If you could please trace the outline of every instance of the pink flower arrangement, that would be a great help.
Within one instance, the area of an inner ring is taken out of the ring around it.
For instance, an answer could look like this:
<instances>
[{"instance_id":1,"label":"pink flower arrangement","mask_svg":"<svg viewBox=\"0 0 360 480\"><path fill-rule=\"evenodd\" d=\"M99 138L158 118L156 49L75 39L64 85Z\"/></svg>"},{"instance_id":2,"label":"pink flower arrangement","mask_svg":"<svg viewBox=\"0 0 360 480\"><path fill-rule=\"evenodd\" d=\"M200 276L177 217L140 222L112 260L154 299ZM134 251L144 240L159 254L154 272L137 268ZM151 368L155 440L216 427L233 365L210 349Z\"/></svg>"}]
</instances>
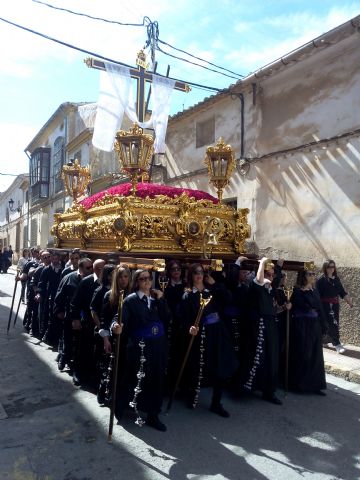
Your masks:
<instances>
[{"instance_id":1,"label":"pink flower arrangement","mask_svg":"<svg viewBox=\"0 0 360 480\"><path fill-rule=\"evenodd\" d=\"M147 198L145 197L153 198L158 195L164 195L172 198L176 198L185 192L190 197L192 197L196 200L211 200L214 204L218 203L218 199L207 193L199 190L197 190L159 185L151 183L138 183L137 186L136 196L142 198ZM130 196L131 183L125 183L123 184L117 185L95 194L85 199L80 202L85 209L89 209L93 206L106 195L119 196Z\"/></svg>"}]
</instances>

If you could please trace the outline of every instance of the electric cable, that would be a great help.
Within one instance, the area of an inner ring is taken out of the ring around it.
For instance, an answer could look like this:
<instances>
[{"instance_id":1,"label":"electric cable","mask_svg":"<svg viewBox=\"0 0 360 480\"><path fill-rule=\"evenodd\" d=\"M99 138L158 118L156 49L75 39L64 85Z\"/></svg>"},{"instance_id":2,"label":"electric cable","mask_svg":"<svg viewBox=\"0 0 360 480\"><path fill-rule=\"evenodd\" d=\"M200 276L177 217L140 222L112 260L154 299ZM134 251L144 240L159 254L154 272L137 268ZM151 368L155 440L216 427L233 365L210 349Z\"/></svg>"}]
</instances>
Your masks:
<instances>
[{"instance_id":1,"label":"electric cable","mask_svg":"<svg viewBox=\"0 0 360 480\"><path fill-rule=\"evenodd\" d=\"M9 20L0 17L0 21L2 21L6 23L43 38L80 52L90 55L99 59L130 68L134 68L129 65L104 56L81 48L60 40L54 38L31 29L15 23ZM175 79L171 79L178 81L188 84L196 88L201 88L206 89L212 91L219 92L221 89L209 86L203 85L188 81L184 82L181 80ZM163 75L157 75L163 77Z\"/></svg>"},{"instance_id":2,"label":"electric cable","mask_svg":"<svg viewBox=\"0 0 360 480\"><path fill-rule=\"evenodd\" d=\"M226 74L205 66L204 65L200 65L196 63L191 61L174 55L164 51L158 46L155 49L162 53L175 59L180 60L185 62L199 67L216 73L223 76L237 80L239 80L239 78L231 75Z\"/></svg>"},{"instance_id":3,"label":"electric cable","mask_svg":"<svg viewBox=\"0 0 360 480\"><path fill-rule=\"evenodd\" d=\"M93 20L102 21L106 23L115 24L122 26L145 26L144 21L144 19L142 24L136 23L125 23L121 22L93 16L79 12L77 12L67 9L55 6L39 0L31 0L35 3L41 4L50 8L57 10L66 12L74 15L81 16L88 18Z\"/></svg>"},{"instance_id":4,"label":"electric cable","mask_svg":"<svg viewBox=\"0 0 360 480\"><path fill-rule=\"evenodd\" d=\"M246 76L215 64L207 60L192 54L182 49L180 49L160 39L159 38L159 29L157 21L152 22L150 18L146 16L143 17L143 23L124 23L90 15L59 7L49 4L40 0L32 0L33 2L44 5L50 8L57 10L64 11L71 14L81 16L95 20L122 26L146 26L148 37L145 47L146 48L150 45L153 38L155 48L164 54L172 57L178 60L183 61L219 74L225 75L222 73L186 59L172 55L169 53L165 52L158 47L158 42L198 60L214 67L232 74L237 76L236 77L228 76L230 78L234 78L238 79L243 78Z\"/></svg>"},{"instance_id":5,"label":"electric cable","mask_svg":"<svg viewBox=\"0 0 360 480\"><path fill-rule=\"evenodd\" d=\"M175 50L185 54L200 61L205 62L219 69L226 71L239 77L246 77L243 75L228 69L215 64L211 62L196 56L186 51L173 46L170 44L158 38L157 41L164 45L165 45Z\"/></svg>"}]
</instances>

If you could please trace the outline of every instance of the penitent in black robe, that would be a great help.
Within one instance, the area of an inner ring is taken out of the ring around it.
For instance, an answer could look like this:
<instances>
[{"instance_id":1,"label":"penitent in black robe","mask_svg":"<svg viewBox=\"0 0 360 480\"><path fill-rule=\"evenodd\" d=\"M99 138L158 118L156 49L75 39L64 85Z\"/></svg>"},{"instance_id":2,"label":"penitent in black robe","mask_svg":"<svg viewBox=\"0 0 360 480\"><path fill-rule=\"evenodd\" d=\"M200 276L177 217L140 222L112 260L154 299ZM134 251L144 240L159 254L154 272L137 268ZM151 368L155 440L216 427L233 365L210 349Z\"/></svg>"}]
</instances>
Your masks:
<instances>
[{"instance_id":1,"label":"penitent in black robe","mask_svg":"<svg viewBox=\"0 0 360 480\"><path fill-rule=\"evenodd\" d=\"M190 391L195 390L200 386L218 386L223 384L226 380L230 379L237 369L238 364L229 333L222 319L224 306L226 302L228 293L223 285L219 284L214 284L210 291L206 289L202 291L203 298L208 298L211 294L212 298L205 308L200 322L198 335L195 338L185 371L185 375L187 386ZM200 307L200 292L195 290L185 293L180 305L180 317L184 328L188 332L190 327L194 324L198 312ZM212 314L218 314L220 320L215 323L204 324L204 319ZM188 334L188 341L191 339L190 334Z\"/></svg>"},{"instance_id":2,"label":"penitent in black robe","mask_svg":"<svg viewBox=\"0 0 360 480\"><path fill-rule=\"evenodd\" d=\"M292 390L302 392L317 392L326 388L325 374L322 343L322 334L325 328L325 321L321 306L319 295L316 290L303 290L295 287L291 300L292 305L290 329L290 342L289 353L290 357L289 368L289 385Z\"/></svg>"},{"instance_id":3,"label":"penitent in black robe","mask_svg":"<svg viewBox=\"0 0 360 480\"><path fill-rule=\"evenodd\" d=\"M137 374L140 368L141 349L139 344L142 339L145 344L144 351L145 360L144 369L145 375L141 382L141 392L137 398L139 410L155 415L160 414L163 397L163 389L167 358L167 341L165 327L169 313L165 299L151 300L151 309L140 299L137 293L133 293L125 298L122 313L123 333L127 339L126 352L125 372L120 389L120 401L117 407L121 410L115 413L120 413L134 397L134 389L138 382ZM163 331L162 336L155 332ZM154 332L153 337L150 332Z\"/></svg>"}]
</instances>

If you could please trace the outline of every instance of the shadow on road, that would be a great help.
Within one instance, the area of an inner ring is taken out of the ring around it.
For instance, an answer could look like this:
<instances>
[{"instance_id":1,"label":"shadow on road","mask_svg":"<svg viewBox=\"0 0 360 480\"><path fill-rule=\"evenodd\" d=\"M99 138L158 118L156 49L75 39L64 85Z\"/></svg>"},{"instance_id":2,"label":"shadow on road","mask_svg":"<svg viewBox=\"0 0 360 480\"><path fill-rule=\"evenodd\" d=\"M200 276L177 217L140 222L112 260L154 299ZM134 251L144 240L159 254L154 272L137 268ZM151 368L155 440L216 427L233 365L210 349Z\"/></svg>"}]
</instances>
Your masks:
<instances>
[{"instance_id":1,"label":"shadow on road","mask_svg":"<svg viewBox=\"0 0 360 480\"><path fill-rule=\"evenodd\" d=\"M331 389L325 398L308 395L289 395L282 408L251 397L236 400L226 397L223 404L231 411L231 419L222 419L208 411L210 397L207 391L202 391L198 408L194 411L187 410L180 401L175 401L171 414L162 417L169 428L167 433L161 433L147 427L140 428L135 425L133 416L126 417L123 426L115 425L112 445L107 443L108 410L98 406L94 395L73 386L68 375L57 371L54 352L22 331L20 317L16 329L10 329L10 336L5 335L9 308L0 305L1 332L0 337L0 400L9 418L0 421L0 479L53 480L124 479L144 480L165 478L177 480L211 479L248 480L313 478L317 480L353 480L359 476L359 440L358 397L348 391Z\"/></svg>"}]
</instances>

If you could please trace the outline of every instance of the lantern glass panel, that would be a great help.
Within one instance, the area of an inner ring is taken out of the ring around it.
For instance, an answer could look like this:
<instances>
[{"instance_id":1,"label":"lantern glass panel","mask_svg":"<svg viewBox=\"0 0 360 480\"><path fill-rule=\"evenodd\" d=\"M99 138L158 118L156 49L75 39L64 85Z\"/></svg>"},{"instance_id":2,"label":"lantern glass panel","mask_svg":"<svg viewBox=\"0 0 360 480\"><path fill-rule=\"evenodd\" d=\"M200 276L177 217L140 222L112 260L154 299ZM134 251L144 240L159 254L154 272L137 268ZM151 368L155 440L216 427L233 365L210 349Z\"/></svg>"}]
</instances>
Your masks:
<instances>
[{"instance_id":1,"label":"lantern glass panel","mask_svg":"<svg viewBox=\"0 0 360 480\"><path fill-rule=\"evenodd\" d=\"M220 174L220 168L221 166L217 157L215 156L211 158L212 170L212 174L213 176L218 177Z\"/></svg>"},{"instance_id":2,"label":"lantern glass panel","mask_svg":"<svg viewBox=\"0 0 360 480\"><path fill-rule=\"evenodd\" d=\"M130 164L134 166L137 166L139 162L139 145L137 141L133 141L132 143L131 141L130 158Z\"/></svg>"},{"instance_id":3,"label":"lantern glass panel","mask_svg":"<svg viewBox=\"0 0 360 480\"><path fill-rule=\"evenodd\" d=\"M129 144L121 143L121 159L123 163L124 168L125 167L128 165L129 161L129 156L128 150L129 152L128 145Z\"/></svg>"},{"instance_id":4,"label":"lantern glass panel","mask_svg":"<svg viewBox=\"0 0 360 480\"><path fill-rule=\"evenodd\" d=\"M228 163L228 159L225 158L227 157L222 157L220 161L221 165L221 176L224 176L224 178L227 174Z\"/></svg>"}]
</instances>

